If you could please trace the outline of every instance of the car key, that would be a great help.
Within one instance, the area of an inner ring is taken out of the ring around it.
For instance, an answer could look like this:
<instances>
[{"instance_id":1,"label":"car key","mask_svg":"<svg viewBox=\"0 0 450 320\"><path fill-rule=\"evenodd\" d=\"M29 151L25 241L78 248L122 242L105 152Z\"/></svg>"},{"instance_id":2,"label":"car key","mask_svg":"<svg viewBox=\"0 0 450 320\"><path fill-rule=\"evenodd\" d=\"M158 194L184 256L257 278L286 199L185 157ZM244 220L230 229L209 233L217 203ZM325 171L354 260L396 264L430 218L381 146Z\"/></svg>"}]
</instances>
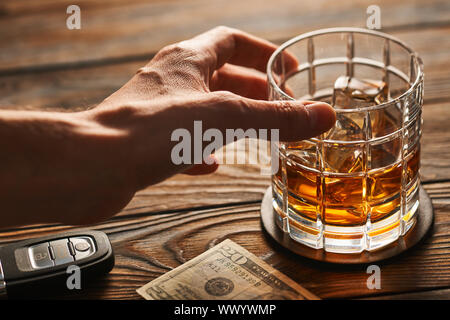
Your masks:
<instances>
[{"instance_id":1,"label":"car key","mask_svg":"<svg viewBox=\"0 0 450 320\"><path fill-rule=\"evenodd\" d=\"M100 231L84 230L83 231L60 233L33 239L29 239L17 242L0 247L0 297L15 298L42 297L46 295L52 295L72 291L80 291L68 285L68 278L78 270L79 278L82 290L89 280L107 273L114 267L114 257L112 247L106 234Z\"/></svg>"}]
</instances>

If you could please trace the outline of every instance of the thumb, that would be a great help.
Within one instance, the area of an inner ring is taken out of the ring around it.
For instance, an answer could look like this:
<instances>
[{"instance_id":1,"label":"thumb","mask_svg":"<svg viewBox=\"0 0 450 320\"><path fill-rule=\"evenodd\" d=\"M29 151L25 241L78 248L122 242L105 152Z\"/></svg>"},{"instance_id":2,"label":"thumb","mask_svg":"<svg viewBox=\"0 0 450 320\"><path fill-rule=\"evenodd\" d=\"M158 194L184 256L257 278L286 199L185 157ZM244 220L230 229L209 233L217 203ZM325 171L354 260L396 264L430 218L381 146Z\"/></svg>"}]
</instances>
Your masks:
<instances>
[{"instance_id":1,"label":"thumb","mask_svg":"<svg viewBox=\"0 0 450 320\"><path fill-rule=\"evenodd\" d=\"M245 130L252 128L256 130L261 129L279 129L279 136L281 141L291 141L302 140L317 136L333 127L336 120L336 115L334 109L328 104L323 102L305 101L267 101L250 99L225 91L220 92L214 92L210 94L215 96L207 103L214 112L206 112L209 118L205 121L207 126L217 128L223 132L228 128L241 128Z\"/></svg>"}]
</instances>

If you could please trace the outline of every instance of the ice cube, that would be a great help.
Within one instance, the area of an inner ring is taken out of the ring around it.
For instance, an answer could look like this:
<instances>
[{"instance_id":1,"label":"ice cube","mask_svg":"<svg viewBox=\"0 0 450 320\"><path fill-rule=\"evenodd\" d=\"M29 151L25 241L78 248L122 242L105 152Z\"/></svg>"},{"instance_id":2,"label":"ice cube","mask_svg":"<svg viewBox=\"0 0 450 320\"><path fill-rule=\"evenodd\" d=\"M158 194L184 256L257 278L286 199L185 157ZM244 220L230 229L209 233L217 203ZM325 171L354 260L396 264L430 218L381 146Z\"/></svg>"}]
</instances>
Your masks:
<instances>
[{"instance_id":1,"label":"ice cube","mask_svg":"<svg viewBox=\"0 0 450 320\"><path fill-rule=\"evenodd\" d=\"M341 76L335 81L333 95L333 107L340 109L345 109L362 108L380 104L385 102L388 100L389 90L388 86L385 82L381 81L365 79L359 79L346 76Z\"/></svg>"},{"instance_id":2,"label":"ice cube","mask_svg":"<svg viewBox=\"0 0 450 320\"><path fill-rule=\"evenodd\" d=\"M362 149L360 145L352 146L341 146L329 145L324 147L324 162L325 170L330 172L349 173L362 172L363 166Z\"/></svg>"},{"instance_id":3,"label":"ice cube","mask_svg":"<svg viewBox=\"0 0 450 320\"><path fill-rule=\"evenodd\" d=\"M352 112L347 114L337 114L335 126L328 131L325 135L326 140L348 141L365 140L365 135L363 130L364 122L364 114L360 113L356 113Z\"/></svg>"},{"instance_id":4,"label":"ice cube","mask_svg":"<svg viewBox=\"0 0 450 320\"><path fill-rule=\"evenodd\" d=\"M387 84L382 81L352 78L345 76L341 76L335 82L332 101L335 108L340 109L348 109L363 108L380 104L388 100L389 91ZM362 156L363 150L362 145L355 145L351 146L335 144L326 144L324 147L324 163L326 170L334 172L349 173L361 171L363 168ZM338 113L335 126L327 132L324 136L326 140L343 141L363 141L368 138L367 131L370 130L371 123L365 123L365 112L347 112L345 113Z\"/></svg>"},{"instance_id":5,"label":"ice cube","mask_svg":"<svg viewBox=\"0 0 450 320\"><path fill-rule=\"evenodd\" d=\"M288 143L287 153L289 158L291 158L300 163L306 166L311 168L315 168L317 163L316 152L316 145L313 143L306 141L301 141Z\"/></svg>"},{"instance_id":6,"label":"ice cube","mask_svg":"<svg viewBox=\"0 0 450 320\"><path fill-rule=\"evenodd\" d=\"M360 145L354 146L327 143L324 146L324 165L327 171L345 173L349 173L361 171L362 167L362 149ZM351 113L347 115L338 114L335 126L330 130L326 136L326 140L343 141L349 141L364 140L363 121L364 121L363 116L359 113Z\"/></svg>"}]
</instances>

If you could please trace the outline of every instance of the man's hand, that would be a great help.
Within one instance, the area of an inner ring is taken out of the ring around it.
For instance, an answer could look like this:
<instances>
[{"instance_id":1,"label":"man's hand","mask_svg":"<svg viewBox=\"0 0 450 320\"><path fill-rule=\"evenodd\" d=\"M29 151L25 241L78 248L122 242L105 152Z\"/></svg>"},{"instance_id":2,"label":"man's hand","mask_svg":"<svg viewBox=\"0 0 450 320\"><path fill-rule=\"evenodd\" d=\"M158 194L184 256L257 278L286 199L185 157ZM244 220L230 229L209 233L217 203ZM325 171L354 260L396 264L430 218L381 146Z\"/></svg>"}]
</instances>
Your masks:
<instances>
[{"instance_id":1,"label":"man's hand","mask_svg":"<svg viewBox=\"0 0 450 320\"><path fill-rule=\"evenodd\" d=\"M329 105L323 103L288 101L267 102L267 83L263 74L269 57L276 48L273 44L235 29L219 27L189 40L165 47L125 85L95 108L87 111L70 114L16 112L0 114L0 142L8 144L4 137L15 140L15 132L10 128L22 124L31 128L21 143L9 147L12 161L3 161L0 171L2 205L8 204L1 226L43 222L59 222L71 224L93 223L107 218L120 211L131 199L136 191L163 180L177 173L202 174L217 170L217 163L191 166L173 164L170 155L175 143L171 141L171 133L178 128L185 128L192 132L194 120L202 120L203 129L216 128L223 132L227 129L280 129L280 140L287 141L299 140L315 136L331 128L335 121L335 113ZM293 56L286 54L285 59L287 69L297 68L297 62Z\"/></svg>"},{"instance_id":2,"label":"man's hand","mask_svg":"<svg viewBox=\"0 0 450 320\"><path fill-rule=\"evenodd\" d=\"M217 168L217 164L209 165L203 164L188 169L184 166L173 166L170 157L170 151L173 145L170 140L171 133L178 128L186 128L192 131L194 120L202 120L203 129L216 128L224 132L228 128L280 129L281 140L300 140L317 135L329 129L335 123L335 114L332 108L325 103L280 101L276 102L267 102L268 89L264 73L269 58L277 46L238 30L225 27L218 27L192 39L165 47L123 87L108 98L91 112L93 120L107 127L132 132L135 139L133 143L141 153L133 157L137 162L137 179L141 188L160 181L176 173L184 171L188 173L209 173ZM287 69L295 69L298 63L293 56L286 54L285 59Z\"/></svg>"}]
</instances>

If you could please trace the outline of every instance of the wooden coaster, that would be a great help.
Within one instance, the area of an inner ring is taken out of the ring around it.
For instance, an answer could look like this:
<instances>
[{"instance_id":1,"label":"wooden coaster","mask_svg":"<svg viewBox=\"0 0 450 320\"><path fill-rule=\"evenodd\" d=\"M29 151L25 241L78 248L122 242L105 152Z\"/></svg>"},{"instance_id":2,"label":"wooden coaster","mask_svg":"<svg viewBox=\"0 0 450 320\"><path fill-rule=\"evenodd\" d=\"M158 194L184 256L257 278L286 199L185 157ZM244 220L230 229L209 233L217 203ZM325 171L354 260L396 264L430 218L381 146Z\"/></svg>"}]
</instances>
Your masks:
<instances>
[{"instance_id":1,"label":"wooden coaster","mask_svg":"<svg viewBox=\"0 0 450 320\"><path fill-rule=\"evenodd\" d=\"M282 231L277 225L275 221L275 214L272 204L272 191L270 186L264 196L261 206L261 219L263 227L268 234L277 242L282 246L295 253L305 257L319 261L332 263L345 264L365 264L387 259L396 256L412 247L422 240L430 229L433 223L434 217L433 208L430 198L421 185L419 191L419 206L417 214L417 220L412 229L408 231L406 235L401 237L393 243L374 251L363 251L362 253L350 254L329 253L322 249L314 249L304 245L290 238L289 234Z\"/></svg>"}]
</instances>

